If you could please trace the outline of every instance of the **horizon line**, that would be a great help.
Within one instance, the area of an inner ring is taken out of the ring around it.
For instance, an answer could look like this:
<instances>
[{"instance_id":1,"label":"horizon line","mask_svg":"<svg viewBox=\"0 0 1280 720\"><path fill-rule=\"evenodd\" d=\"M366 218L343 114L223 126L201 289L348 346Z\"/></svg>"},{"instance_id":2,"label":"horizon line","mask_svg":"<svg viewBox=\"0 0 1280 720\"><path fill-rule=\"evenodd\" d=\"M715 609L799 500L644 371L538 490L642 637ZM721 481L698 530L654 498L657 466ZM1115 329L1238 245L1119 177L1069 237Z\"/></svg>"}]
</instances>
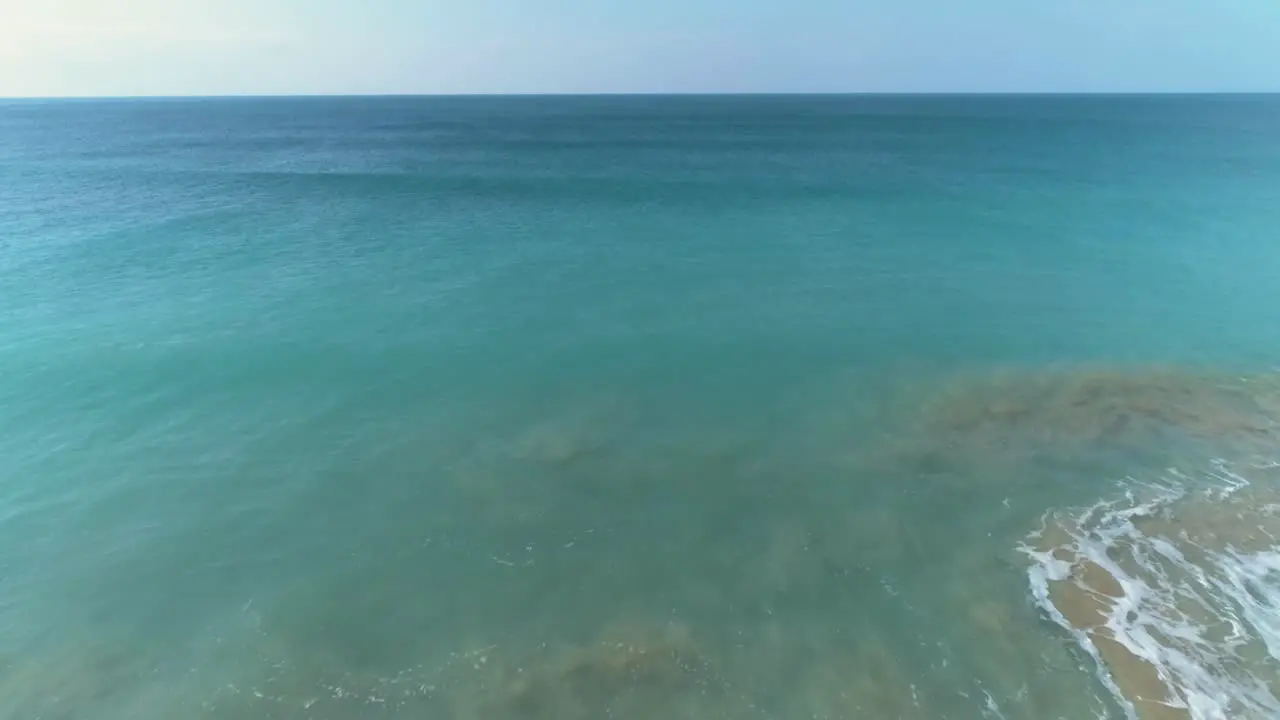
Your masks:
<instances>
[{"instance_id":1,"label":"horizon line","mask_svg":"<svg viewBox=\"0 0 1280 720\"><path fill-rule=\"evenodd\" d=\"M668 92L550 92L487 93L483 92L447 93L253 93L100 95L0 95L0 101L181 100L248 99L339 99L416 98L455 99L550 98L737 97L983 97L1201 97L1209 96L1230 97L1259 97L1280 95L1280 89L1272 90L1095 90L1073 91L885 91L769 92L682 91Z\"/></svg>"}]
</instances>

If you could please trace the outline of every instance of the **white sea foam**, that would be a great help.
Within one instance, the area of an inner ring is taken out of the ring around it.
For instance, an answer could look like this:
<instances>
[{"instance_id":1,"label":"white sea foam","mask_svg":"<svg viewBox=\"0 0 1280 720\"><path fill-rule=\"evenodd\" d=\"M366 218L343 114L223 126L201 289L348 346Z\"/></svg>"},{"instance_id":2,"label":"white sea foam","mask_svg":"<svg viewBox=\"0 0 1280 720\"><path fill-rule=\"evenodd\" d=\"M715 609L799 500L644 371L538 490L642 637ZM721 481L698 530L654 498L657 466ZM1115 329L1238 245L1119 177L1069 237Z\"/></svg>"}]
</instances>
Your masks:
<instances>
[{"instance_id":1,"label":"white sea foam","mask_svg":"<svg viewBox=\"0 0 1280 720\"><path fill-rule=\"evenodd\" d=\"M1076 512L1052 512L1020 549L1032 560L1029 576L1032 597L1046 615L1067 631L1096 664L1098 676L1130 718L1187 717L1197 720L1280 717L1280 547L1272 534L1280 525L1272 503L1263 502L1274 490L1254 492L1244 475L1219 462L1208 475L1208 487L1193 490L1189 479L1172 471L1161 485L1129 484L1120 497Z\"/></svg>"}]
</instances>

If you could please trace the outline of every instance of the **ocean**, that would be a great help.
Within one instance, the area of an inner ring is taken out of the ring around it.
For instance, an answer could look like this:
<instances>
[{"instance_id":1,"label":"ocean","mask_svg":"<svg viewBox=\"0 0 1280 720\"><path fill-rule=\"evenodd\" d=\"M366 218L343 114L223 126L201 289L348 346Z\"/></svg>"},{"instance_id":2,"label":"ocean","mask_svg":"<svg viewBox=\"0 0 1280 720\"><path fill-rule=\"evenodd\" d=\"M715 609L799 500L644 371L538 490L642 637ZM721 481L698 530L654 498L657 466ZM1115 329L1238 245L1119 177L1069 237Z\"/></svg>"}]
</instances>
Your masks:
<instances>
[{"instance_id":1,"label":"ocean","mask_svg":"<svg viewBox=\"0 0 1280 720\"><path fill-rule=\"evenodd\" d=\"M1195 719L1280 717L1280 96L620 97L188 99L0 102L0 717L4 720L482 720Z\"/></svg>"}]
</instances>

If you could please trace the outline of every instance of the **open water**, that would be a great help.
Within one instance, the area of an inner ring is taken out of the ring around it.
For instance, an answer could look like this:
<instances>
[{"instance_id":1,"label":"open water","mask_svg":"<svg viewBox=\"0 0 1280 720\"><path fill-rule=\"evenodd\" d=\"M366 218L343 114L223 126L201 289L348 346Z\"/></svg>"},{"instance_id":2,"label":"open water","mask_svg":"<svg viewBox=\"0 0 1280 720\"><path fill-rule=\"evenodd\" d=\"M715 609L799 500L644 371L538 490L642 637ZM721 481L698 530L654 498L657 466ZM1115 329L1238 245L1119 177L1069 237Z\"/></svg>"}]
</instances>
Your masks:
<instances>
[{"instance_id":1,"label":"open water","mask_svg":"<svg viewBox=\"0 0 1280 720\"><path fill-rule=\"evenodd\" d=\"M1280 98L1278 97L724 97L198 99L0 102L0 718L7 720L596 720L1280 718Z\"/></svg>"}]
</instances>

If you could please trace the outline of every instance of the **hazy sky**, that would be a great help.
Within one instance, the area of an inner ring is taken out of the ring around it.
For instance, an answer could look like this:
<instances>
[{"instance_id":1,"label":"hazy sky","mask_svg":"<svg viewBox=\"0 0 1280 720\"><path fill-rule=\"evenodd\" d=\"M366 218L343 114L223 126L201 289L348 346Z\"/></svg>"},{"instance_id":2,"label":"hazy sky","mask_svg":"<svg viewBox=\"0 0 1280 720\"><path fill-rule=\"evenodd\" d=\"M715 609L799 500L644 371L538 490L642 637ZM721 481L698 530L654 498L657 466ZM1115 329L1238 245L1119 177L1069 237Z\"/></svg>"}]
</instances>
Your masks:
<instances>
[{"instance_id":1,"label":"hazy sky","mask_svg":"<svg viewBox=\"0 0 1280 720\"><path fill-rule=\"evenodd\" d=\"M196 94L392 93L992 91L1280 91L1280 0L530 0L0 0L0 96Z\"/></svg>"}]
</instances>

